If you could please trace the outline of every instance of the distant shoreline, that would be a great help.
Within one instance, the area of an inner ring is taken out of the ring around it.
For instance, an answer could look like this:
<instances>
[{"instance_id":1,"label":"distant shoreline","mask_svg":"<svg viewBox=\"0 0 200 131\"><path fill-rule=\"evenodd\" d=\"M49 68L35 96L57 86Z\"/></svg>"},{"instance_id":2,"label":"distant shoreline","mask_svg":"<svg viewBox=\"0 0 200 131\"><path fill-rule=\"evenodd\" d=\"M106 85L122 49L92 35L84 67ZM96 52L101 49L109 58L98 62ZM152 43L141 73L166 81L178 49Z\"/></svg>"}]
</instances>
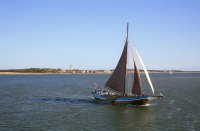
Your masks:
<instances>
[{"instance_id":1,"label":"distant shoreline","mask_svg":"<svg viewBox=\"0 0 200 131\"><path fill-rule=\"evenodd\" d=\"M32 74L38 75L42 74L40 75L51 74L110 74L114 71L112 70L84 70L76 69L68 70L64 70L60 68L56 69L50 68L29 68L27 69L12 69L4 70L0 70L0 75L12 75L19 74L24 75L22 74L27 75ZM149 73L160 73L165 74L163 73L169 74L170 72L175 73L200 73L200 71L189 71L173 70L148 70ZM133 72L133 69L129 69L126 71L130 72ZM144 71L142 70L139 71L142 73L144 73Z\"/></svg>"},{"instance_id":2,"label":"distant shoreline","mask_svg":"<svg viewBox=\"0 0 200 131\"><path fill-rule=\"evenodd\" d=\"M25 73L27 72L0 72L0 75L51 75L55 74L59 75L66 74L112 74L110 73L37 73L31 72L33 73L29 72ZM176 72L173 72L172 76L173 74L184 73L200 73L200 71L180 71ZM148 73L153 74L169 74L169 72L151 72L151 71ZM145 72L140 72L143 73Z\"/></svg>"}]
</instances>

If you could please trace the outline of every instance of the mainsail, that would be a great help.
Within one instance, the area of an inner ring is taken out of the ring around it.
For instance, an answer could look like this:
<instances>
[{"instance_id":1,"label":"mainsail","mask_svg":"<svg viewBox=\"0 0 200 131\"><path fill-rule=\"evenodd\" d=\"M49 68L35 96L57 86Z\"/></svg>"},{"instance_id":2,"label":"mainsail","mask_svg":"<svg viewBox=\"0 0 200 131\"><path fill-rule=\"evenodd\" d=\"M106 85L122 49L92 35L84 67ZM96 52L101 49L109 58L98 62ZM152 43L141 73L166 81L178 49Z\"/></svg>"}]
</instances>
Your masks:
<instances>
[{"instance_id":1,"label":"mainsail","mask_svg":"<svg viewBox=\"0 0 200 131\"><path fill-rule=\"evenodd\" d=\"M128 43L127 38L125 44L125 45L120 59L114 71L109 79L106 83L105 86L110 88L115 91L125 93L125 86L126 76L127 56L127 51Z\"/></svg>"},{"instance_id":2,"label":"mainsail","mask_svg":"<svg viewBox=\"0 0 200 131\"><path fill-rule=\"evenodd\" d=\"M128 44L128 28L129 24L127 22L127 35L123 51L119 61L114 71L107 82L106 82L105 86L108 87L117 92L125 93L126 78L127 68L127 60Z\"/></svg>"},{"instance_id":3,"label":"mainsail","mask_svg":"<svg viewBox=\"0 0 200 131\"><path fill-rule=\"evenodd\" d=\"M154 95L154 89L149 75L147 70L146 66L145 66L143 61L136 48L135 49L137 54L140 62L143 68L148 82L152 90L152 91Z\"/></svg>"}]
</instances>

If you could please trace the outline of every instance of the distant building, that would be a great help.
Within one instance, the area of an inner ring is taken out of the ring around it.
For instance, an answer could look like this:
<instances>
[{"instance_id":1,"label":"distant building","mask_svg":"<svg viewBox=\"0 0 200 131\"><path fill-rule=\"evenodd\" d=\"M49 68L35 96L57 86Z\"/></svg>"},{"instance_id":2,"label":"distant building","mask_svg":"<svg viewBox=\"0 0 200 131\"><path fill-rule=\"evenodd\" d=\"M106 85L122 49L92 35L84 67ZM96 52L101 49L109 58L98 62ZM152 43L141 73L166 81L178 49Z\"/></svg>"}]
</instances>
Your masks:
<instances>
[{"instance_id":1,"label":"distant building","mask_svg":"<svg viewBox=\"0 0 200 131\"><path fill-rule=\"evenodd\" d=\"M111 71L109 70L104 70L103 73L111 73Z\"/></svg>"},{"instance_id":2,"label":"distant building","mask_svg":"<svg viewBox=\"0 0 200 131\"><path fill-rule=\"evenodd\" d=\"M71 64L70 66L70 70L72 71L73 70L73 66Z\"/></svg>"}]
</instances>

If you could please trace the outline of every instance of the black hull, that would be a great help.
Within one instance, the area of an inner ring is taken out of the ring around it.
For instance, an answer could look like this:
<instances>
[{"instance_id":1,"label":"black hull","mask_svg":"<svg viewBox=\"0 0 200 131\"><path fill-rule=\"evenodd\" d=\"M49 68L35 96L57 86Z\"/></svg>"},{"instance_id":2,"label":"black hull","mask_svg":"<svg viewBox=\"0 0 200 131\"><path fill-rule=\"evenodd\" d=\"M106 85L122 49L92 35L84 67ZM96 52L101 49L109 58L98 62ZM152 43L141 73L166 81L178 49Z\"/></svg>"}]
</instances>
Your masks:
<instances>
[{"instance_id":1,"label":"black hull","mask_svg":"<svg viewBox=\"0 0 200 131\"><path fill-rule=\"evenodd\" d=\"M148 104L149 100L150 102L149 96L139 96L125 97L109 96L105 95L95 94L94 97L96 102L101 103L111 104L120 105L144 105Z\"/></svg>"},{"instance_id":2,"label":"black hull","mask_svg":"<svg viewBox=\"0 0 200 131\"><path fill-rule=\"evenodd\" d=\"M150 99L142 99L138 100L126 101L116 101L118 100L114 101L114 104L121 105L139 105L137 106L141 105L145 105L148 104L149 100Z\"/></svg>"}]
</instances>

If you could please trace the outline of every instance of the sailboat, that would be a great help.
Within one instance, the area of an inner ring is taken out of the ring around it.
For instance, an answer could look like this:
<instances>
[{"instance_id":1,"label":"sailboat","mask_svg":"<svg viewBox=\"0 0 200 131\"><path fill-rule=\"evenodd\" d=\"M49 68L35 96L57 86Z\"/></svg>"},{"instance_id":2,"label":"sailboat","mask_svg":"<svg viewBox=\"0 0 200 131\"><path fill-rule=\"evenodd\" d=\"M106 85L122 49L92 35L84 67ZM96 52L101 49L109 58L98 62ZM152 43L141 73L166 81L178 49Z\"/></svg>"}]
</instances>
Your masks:
<instances>
[{"instance_id":1,"label":"sailboat","mask_svg":"<svg viewBox=\"0 0 200 131\"><path fill-rule=\"evenodd\" d=\"M127 105L125 104L138 105L144 105L148 104L149 101L156 97L162 97L161 95L159 96L155 96L154 94L154 90L153 85L152 83L146 67L141 57L136 48L135 49L136 53L145 73L147 81L148 82L150 86L152 91L152 95L144 95L142 92L141 80L140 73L138 67L138 66L133 50L131 50L133 58L134 66L134 75L133 84L131 92L126 92L126 86L127 82L126 81L127 77L128 53L128 46L129 48L128 41L128 35L129 25L127 22L127 33L124 47L121 56L117 65L107 82L105 84L105 88L106 88L110 91L102 90L96 90L92 93L94 97L97 102L102 102L116 104L122 104Z\"/></svg>"}]
</instances>

